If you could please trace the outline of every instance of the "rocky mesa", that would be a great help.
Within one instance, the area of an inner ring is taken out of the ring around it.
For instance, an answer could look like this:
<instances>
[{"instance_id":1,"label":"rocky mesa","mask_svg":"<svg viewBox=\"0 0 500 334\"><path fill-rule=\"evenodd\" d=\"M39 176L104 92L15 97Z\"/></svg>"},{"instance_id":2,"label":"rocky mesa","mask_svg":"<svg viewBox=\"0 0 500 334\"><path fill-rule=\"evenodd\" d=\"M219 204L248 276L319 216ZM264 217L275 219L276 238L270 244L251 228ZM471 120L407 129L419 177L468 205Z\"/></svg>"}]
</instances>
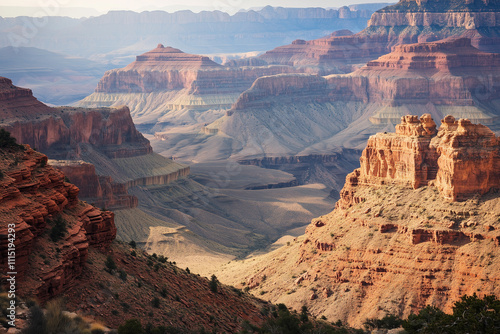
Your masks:
<instances>
[{"instance_id":1,"label":"rocky mesa","mask_svg":"<svg viewBox=\"0 0 500 334\"><path fill-rule=\"evenodd\" d=\"M457 118L464 118L490 126L497 132L499 121L498 104L500 73L500 55L483 52L473 47L468 38L454 38L441 41L394 46L392 53L383 56L350 74L321 76L305 74L284 74L258 78L250 88L241 95L226 116L207 126L214 135L212 147L223 137L233 139L232 153L236 156L268 155L273 156L324 154L339 146L362 149L370 135L380 131L392 131L403 115L430 113L433 118L441 119L450 114Z\"/></svg>"},{"instance_id":2,"label":"rocky mesa","mask_svg":"<svg viewBox=\"0 0 500 334\"><path fill-rule=\"evenodd\" d=\"M0 78L0 127L10 132L19 142L27 144L46 154L52 159L59 160L52 162L54 166L63 169L69 179L76 183L82 189L81 197L102 207L111 208L132 208L137 206L137 198L127 194L128 188L137 184L154 183L165 184L178 178L189 174L189 168L153 153L149 141L135 128L128 107L96 108L91 109L68 107L51 108L40 102L33 96L31 90L17 87L7 78Z\"/></svg>"},{"instance_id":3,"label":"rocky mesa","mask_svg":"<svg viewBox=\"0 0 500 334\"><path fill-rule=\"evenodd\" d=\"M396 45L436 41L450 37L466 37L471 39L474 46L482 51L493 52L500 52L498 40L500 3L496 1L488 1L476 0L472 1L442 0L402 0L398 3L379 10L373 14L368 22L368 27L359 33L349 36L329 36L311 41L297 40L290 45L282 46L267 52L259 58L270 64L291 64L299 66L304 65L319 69L317 73L323 75L331 73L349 73L354 68L391 51L391 47Z\"/></svg>"},{"instance_id":4,"label":"rocky mesa","mask_svg":"<svg viewBox=\"0 0 500 334\"><path fill-rule=\"evenodd\" d=\"M273 302L284 302L298 309L304 305L316 316L325 316L331 321L341 320L360 327L367 318L379 318L389 314L405 316L430 304L449 311L455 301L464 294L498 295L500 240L498 215L500 204L498 177L499 165L499 140L487 127L472 123L465 119L456 120L450 116L444 118L438 132L430 114L419 118L415 116L406 116L396 128L396 133L380 133L371 137L361 159L361 167L348 175L340 199L331 213L312 220L304 236L289 240L287 244L267 255L227 265L223 271L224 281L243 286Z\"/></svg>"},{"instance_id":5,"label":"rocky mesa","mask_svg":"<svg viewBox=\"0 0 500 334\"><path fill-rule=\"evenodd\" d=\"M205 56L187 54L175 48L159 44L156 48L136 57L136 61L121 69L107 71L99 83L94 93L78 103L81 106L90 107L126 104L131 108L132 116L137 124L144 124L150 127L158 123L157 128L163 123L167 124L171 123L175 124L189 121L193 123L193 119L201 116L191 113L189 118L174 111L187 110L203 111L229 108L233 104L240 93L249 88L255 79L262 76L283 73L297 72L294 68L287 66L243 66L239 67L219 65Z\"/></svg>"}]
</instances>

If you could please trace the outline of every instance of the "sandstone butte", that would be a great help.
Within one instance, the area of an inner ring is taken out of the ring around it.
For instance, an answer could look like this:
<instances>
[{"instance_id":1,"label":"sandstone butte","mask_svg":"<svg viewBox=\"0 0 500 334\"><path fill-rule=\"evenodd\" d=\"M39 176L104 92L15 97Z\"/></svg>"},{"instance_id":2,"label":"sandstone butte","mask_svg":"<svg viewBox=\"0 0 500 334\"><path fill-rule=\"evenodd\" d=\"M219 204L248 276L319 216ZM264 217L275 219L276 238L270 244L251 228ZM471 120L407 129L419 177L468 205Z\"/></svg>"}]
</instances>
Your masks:
<instances>
[{"instance_id":1,"label":"sandstone butte","mask_svg":"<svg viewBox=\"0 0 500 334\"><path fill-rule=\"evenodd\" d=\"M465 1L453 0L402 0L397 4L386 7L374 13L368 23L368 27L359 33L349 36L330 36L310 41L296 40L292 44L276 48L258 57L270 64L283 64L314 67L318 68L318 74L341 73L351 72L356 67L389 52L394 45L436 41L452 36L463 36L471 39L474 46L482 50L490 52L499 52L498 32L500 28L497 17L500 10L500 2L487 0L470 0Z\"/></svg>"},{"instance_id":2,"label":"sandstone butte","mask_svg":"<svg viewBox=\"0 0 500 334\"><path fill-rule=\"evenodd\" d=\"M331 321L343 320L354 326L361 326L367 318L380 318L390 313L405 317L430 304L449 312L454 302L463 295L476 293L481 296L489 294L500 296L500 199L499 195L500 167L499 139L485 126L472 123L466 119L455 120L451 115L444 118L438 132L430 114L421 116L405 116L396 128L396 133L378 133L370 138L360 160L362 167L349 174L334 211L313 220L302 237L289 239L288 244L268 254L238 263L228 264L219 277L240 287L247 286L254 293L274 302L282 302L299 309L304 305L316 316L325 316Z\"/></svg>"},{"instance_id":3,"label":"sandstone butte","mask_svg":"<svg viewBox=\"0 0 500 334\"><path fill-rule=\"evenodd\" d=\"M300 154L304 155L308 152L322 153L340 146L363 149L369 136L380 131L391 131L403 115L428 112L436 120L450 114L457 118L468 118L471 122L486 124L497 132L500 118L498 107L500 92L500 54L487 53L474 48L469 38L450 38L442 41L394 46L392 52L368 63L352 73L323 76L304 74L284 74L260 78L256 80L250 89L244 92L230 110L226 112L228 116L205 127L218 132L250 147L255 141L268 150L263 153L270 155L282 151L281 155ZM274 135L263 139L251 137L256 129L267 129ZM286 119L286 131L278 131L282 123Z\"/></svg>"},{"instance_id":4,"label":"sandstone butte","mask_svg":"<svg viewBox=\"0 0 500 334\"><path fill-rule=\"evenodd\" d=\"M48 157L25 146L24 150L9 148L0 148L0 237L0 265L3 275L12 270L7 270L8 224L15 224L15 245L16 295L19 301L35 300L42 303L54 298L64 298L66 309L99 322L110 328L116 328L130 318L140 318L143 323L149 322L156 326L169 326L196 331L201 329L232 333L240 331L243 320L260 325L266 320L260 309L271 307L267 303L247 295L243 295L231 287L220 285L218 294L209 290L209 280L183 270L168 262L162 263L139 249L134 256L127 245L114 242L116 231L113 212L101 210L77 199L79 189L74 185L65 181L65 175L47 163ZM67 231L59 241L53 241L49 236L54 223L60 216L66 223ZM111 256L118 267L117 271L109 272L105 270L107 256ZM160 299L161 308L154 308L151 302L155 297ZM25 324L24 316L20 316L16 324L22 328ZM153 261L155 268L149 266L148 261ZM126 275L118 275L118 270Z\"/></svg>"},{"instance_id":5,"label":"sandstone butte","mask_svg":"<svg viewBox=\"0 0 500 334\"><path fill-rule=\"evenodd\" d=\"M186 109L191 110L204 110L228 108L234 103L239 94L249 88L255 79L262 76L284 73L294 73L298 71L291 66L244 66L234 67L217 64L205 56L187 54L175 48L159 44L156 48L136 57L136 61L121 69L114 69L106 72L98 84L95 92L79 102L79 106L90 107L114 106L124 104L130 106L135 123L156 123L166 114L171 111ZM173 118L164 122L176 122Z\"/></svg>"},{"instance_id":6,"label":"sandstone butte","mask_svg":"<svg viewBox=\"0 0 500 334\"><path fill-rule=\"evenodd\" d=\"M63 107L51 108L37 100L32 94L31 90L14 86L11 80L0 77L0 126L8 131L21 143L27 144L46 154L52 159L58 159L50 162L65 172L68 178L81 188L80 196L102 207L113 208L132 208L137 206L137 198L128 194L126 189L137 184L166 183L189 174L189 168L154 154L148 140L135 128L128 107L120 106L113 108L83 108ZM142 170L142 173L131 171L124 173L122 165L130 165L129 171L134 166L136 170Z\"/></svg>"}]
</instances>

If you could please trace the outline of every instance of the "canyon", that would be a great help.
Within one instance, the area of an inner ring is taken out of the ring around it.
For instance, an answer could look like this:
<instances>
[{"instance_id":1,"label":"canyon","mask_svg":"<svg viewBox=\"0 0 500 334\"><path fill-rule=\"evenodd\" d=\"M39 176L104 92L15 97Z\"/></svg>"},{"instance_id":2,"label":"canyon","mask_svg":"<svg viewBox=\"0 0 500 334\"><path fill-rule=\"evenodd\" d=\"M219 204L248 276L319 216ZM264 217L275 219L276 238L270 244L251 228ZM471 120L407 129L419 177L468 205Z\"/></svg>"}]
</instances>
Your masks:
<instances>
[{"instance_id":1,"label":"canyon","mask_svg":"<svg viewBox=\"0 0 500 334\"><path fill-rule=\"evenodd\" d=\"M217 64L205 56L187 54L175 48L159 44L156 48L136 57L136 61L123 68L107 71L98 84L95 92L78 103L82 107L96 107L126 105L130 107L133 120L143 132L151 133L152 129L159 132L166 128L192 128L214 120L221 115L221 110L230 108L240 94L251 86L254 81L259 77L284 73L293 73L297 71L291 66L258 66L230 67Z\"/></svg>"},{"instance_id":2,"label":"canyon","mask_svg":"<svg viewBox=\"0 0 500 334\"><path fill-rule=\"evenodd\" d=\"M412 0L410 1L402 0L396 4L385 7L373 13L365 29L358 33L348 36L339 36L333 35L314 40L296 40L291 44L279 47L269 51L258 57L270 64L291 64L316 68L319 74L324 75L332 73L347 73L367 62L390 52L392 47L397 45L427 42L431 42L451 37L463 37L470 38L474 47L487 52L499 52L498 33L499 28L498 21L499 3L495 1L490 1L486 4L480 1L471 1L466 3L452 0L442 1L437 0L421 1Z\"/></svg>"},{"instance_id":3,"label":"canyon","mask_svg":"<svg viewBox=\"0 0 500 334\"><path fill-rule=\"evenodd\" d=\"M67 107L52 108L38 101L33 95L31 90L17 87L8 78L0 78L0 100L1 118L0 125L21 143L25 143L57 160L56 166L60 166L77 185L82 188L83 198L107 208L132 208L137 206L137 199L127 194L127 189L138 184L164 184L189 174L189 168L162 157L153 153L149 142L135 127L127 107L90 109ZM80 159L86 162L74 162Z\"/></svg>"},{"instance_id":4,"label":"canyon","mask_svg":"<svg viewBox=\"0 0 500 334\"><path fill-rule=\"evenodd\" d=\"M191 330L210 329L234 332L240 330L243 319L255 325L262 324L267 318L260 313L260 308L272 306L267 303L247 295L243 295L233 288L218 284L218 294L209 290L209 280L183 270L166 261L161 262L140 250L134 250L127 245L115 241L117 229L114 222L114 212L104 211L78 199L79 188L66 181L63 173L50 165L46 155L35 151L28 146L15 145L2 146L0 150L0 232L1 236L14 235L9 229L11 224L15 226L15 248L15 269L7 269L8 238L2 238L0 245L0 265L4 273L16 271L16 297L19 304L32 299L44 304L50 299L64 297L67 310L96 321L110 328L116 328L123 323L123 314L132 317L142 317L157 326L161 325ZM150 302L156 297L163 306L159 311ZM59 237L55 237L54 230L64 224ZM111 269L108 264L111 258L117 269ZM156 261L153 271L146 262ZM16 323L22 328L22 319ZM18 318L24 318L20 311Z\"/></svg>"},{"instance_id":5,"label":"canyon","mask_svg":"<svg viewBox=\"0 0 500 334\"><path fill-rule=\"evenodd\" d=\"M312 220L303 237L282 239L277 245L281 247L269 253L225 265L218 275L224 281L240 287L248 287L253 293L273 302L283 302L299 310L304 304L316 316L325 316L330 322L339 320L360 327L367 318L379 318L391 314L404 317L430 304L447 311L462 294L498 295L498 260L499 252L498 215L500 204L498 193L499 149L498 138L485 126L471 123L468 119L455 120L452 116L445 117L438 131L430 114L420 117L406 115L396 127L396 133L379 133L371 137L360 159L361 167L348 175L334 211ZM470 167L480 155L478 167Z\"/></svg>"},{"instance_id":6,"label":"canyon","mask_svg":"<svg viewBox=\"0 0 500 334\"><path fill-rule=\"evenodd\" d=\"M298 186L297 179L291 174L277 170L261 172L257 166L240 166L236 163L222 162L216 167L197 168L199 174L191 176L190 167L174 161L152 151L149 141L136 130L127 107L85 108L66 107L52 108L36 100L30 90L16 87L7 79L3 79L3 89L5 93L0 100L0 108L3 119L0 125L18 139L49 155L50 164L64 172L68 180L81 188L81 198L101 208L112 209L115 213L119 239L128 242L132 240L149 251L168 256L179 264L209 276L216 263L223 263L270 243L284 233L295 235L303 233L306 221L332 207L327 199L331 191L323 185L315 184ZM214 182L213 177L221 178L219 182ZM293 188L281 189L285 185ZM233 240L243 240L237 244Z\"/></svg>"},{"instance_id":7,"label":"canyon","mask_svg":"<svg viewBox=\"0 0 500 334\"><path fill-rule=\"evenodd\" d=\"M496 107L498 103L499 55L480 51L472 46L469 38L454 38L441 41L395 46L392 52L368 63L360 69L348 74L335 74L324 76L304 74L285 74L263 77L256 80L250 89L244 92L222 118L206 126L211 132L205 131L206 139L193 145L204 148L214 156L220 156L216 149L218 145L227 158L252 159L256 157L305 156L335 151L339 147L362 150L369 136L377 132L392 131L402 116L412 113L429 113L435 118L442 118L448 114L490 126L495 131L499 130L499 115ZM160 149L172 143L167 150L168 154L182 156L181 148L185 148L184 155L190 152L190 147L180 145L168 140L153 140L153 145ZM204 159L200 154L195 159Z\"/></svg>"}]
</instances>

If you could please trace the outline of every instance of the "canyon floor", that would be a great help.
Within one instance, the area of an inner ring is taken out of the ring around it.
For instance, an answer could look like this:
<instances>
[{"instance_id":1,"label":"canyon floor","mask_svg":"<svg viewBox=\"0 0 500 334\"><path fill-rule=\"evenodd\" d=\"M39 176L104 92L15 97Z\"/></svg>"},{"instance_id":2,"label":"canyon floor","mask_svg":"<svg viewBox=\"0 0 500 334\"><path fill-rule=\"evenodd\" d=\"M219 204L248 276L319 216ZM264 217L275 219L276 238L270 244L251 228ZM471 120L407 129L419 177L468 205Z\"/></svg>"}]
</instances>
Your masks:
<instances>
[{"instance_id":1,"label":"canyon floor","mask_svg":"<svg viewBox=\"0 0 500 334\"><path fill-rule=\"evenodd\" d=\"M336 200L330 196L331 188L319 183L297 185L297 179L291 174L286 172L222 161L209 163L193 164L190 176L166 185L141 186L130 189L130 193L139 199L139 206L135 208L115 211L119 238L125 241L135 240L148 252L166 256L183 268L188 267L191 271L206 276L213 274L216 268L234 259L240 259L257 250L261 251L285 235L296 237L303 234L311 219L331 211Z\"/></svg>"}]
</instances>

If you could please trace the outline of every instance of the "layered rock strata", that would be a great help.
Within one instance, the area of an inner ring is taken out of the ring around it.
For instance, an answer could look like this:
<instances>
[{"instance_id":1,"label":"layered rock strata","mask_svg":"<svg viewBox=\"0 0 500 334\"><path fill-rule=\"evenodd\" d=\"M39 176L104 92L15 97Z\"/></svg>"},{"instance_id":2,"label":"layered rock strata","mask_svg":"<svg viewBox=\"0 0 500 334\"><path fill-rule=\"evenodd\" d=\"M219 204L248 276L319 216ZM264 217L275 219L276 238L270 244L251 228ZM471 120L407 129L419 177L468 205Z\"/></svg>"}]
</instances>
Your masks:
<instances>
[{"instance_id":1,"label":"layered rock strata","mask_svg":"<svg viewBox=\"0 0 500 334\"><path fill-rule=\"evenodd\" d=\"M288 66L230 66L223 66L211 61L208 57L184 53L181 50L159 44L156 48L137 57L136 61L123 68L107 71L98 84L95 93L80 101L78 105L87 107L106 106L125 104L131 107L134 120L138 123L152 123L161 122L169 112L180 110L187 110L206 111L212 109L230 108L240 93L249 88L255 79L262 76L297 72L298 70ZM168 119L163 122L170 123L177 121Z\"/></svg>"},{"instance_id":2,"label":"layered rock strata","mask_svg":"<svg viewBox=\"0 0 500 334\"><path fill-rule=\"evenodd\" d=\"M394 127L404 115L430 113L434 119L441 119L450 114L457 118L466 118L475 123L487 124L496 130L500 120L497 106L500 102L500 55L482 52L472 46L468 38L460 38L441 41L397 46L390 54L383 56L350 74L321 76L304 74L285 74L263 77L256 80L250 89L241 94L237 101L224 117L204 127L205 134L214 136L214 142L230 137L236 143L234 152L242 145L242 150L234 154L278 156L303 155L329 152L339 146L360 149L364 147L369 136L380 131L394 131ZM257 130L260 134L255 136Z\"/></svg>"},{"instance_id":3,"label":"layered rock strata","mask_svg":"<svg viewBox=\"0 0 500 334\"><path fill-rule=\"evenodd\" d=\"M305 64L320 66L331 73L348 72L351 65L356 63L361 64L390 52L392 46L420 42L430 42L454 36L461 36L471 38L474 46L488 52L500 52L498 40L500 3L491 0L486 4L479 1L466 2L450 0L443 1L433 0L426 1L401 0L398 4L384 8L374 13L368 23L368 27L359 33L352 36L340 37L333 36L309 41L298 40L289 45L283 46L267 52L259 58L271 64L292 64L296 65Z\"/></svg>"},{"instance_id":4,"label":"layered rock strata","mask_svg":"<svg viewBox=\"0 0 500 334\"><path fill-rule=\"evenodd\" d=\"M28 146L24 149L1 149L2 160L0 167L2 174L0 181L0 214L1 220L0 235L4 236L0 244L1 265L4 270L7 266L8 230L9 224L15 224L15 270L20 283L30 271L29 267L34 266L42 270L35 286L29 286L30 290L35 291L37 299L45 300L58 294L70 286L72 281L80 275L85 264L89 246L107 248L116 236L116 228L114 224L114 213L107 211L102 211L78 200L79 189L74 185L65 181L65 175L48 164L46 156L33 150ZM55 248L59 249L57 258L49 260L43 264L38 264L39 258L34 259L30 255L34 247L43 249ZM67 228L60 240L51 241L46 231L52 229L56 220L62 220ZM23 289L19 283L19 290Z\"/></svg>"},{"instance_id":5,"label":"layered rock strata","mask_svg":"<svg viewBox=\"0 0 500 334\"><path fill-rule=\"evenodd\" d=\"M79 197L89 202L98 207L110 209L133 208L138 207L138 201L137 197L128 194L128 184L114 182L112 178L108 176L98 176L94 165L80 160L51 160L50 164L64 173L68 178L72 182L79 185L80 190Z\"/></svg>"},{"instance_id":6,"label":"layered rock strata","mask_svg":"<svg viewBox=\"0 0 500 334\"><path fill-rule=\"evenodd\" d=\"M448 116L442 121L443 125L436 132L436 125L429 114L424 114L419 120L417 116L407 116L402 118L401 124L397 125L395 134L381 133L370 137L360 159L361 168L348 175L345 186L341 194L342 198L337 205L345 208L360 200L352 198L353 188L359 185L374 186L388 184L397 184L415 189L428 185L436 186L443 197L452 201L468 199L475 194L483 195L492 189L500 187L500 150L499 141L492 131L483 125L473 124L468 119L461 119L457 122L452 116Z\"/></svg>"},{"instance_id":7,"label":"layered rock strata","mask_svg":"<svg viewBox=\"0 0 500 334\"><path fill-rule=\"evenodd\" d=\"M128 107L90 109L66 107L50 108L36 99L30 90L14 86L9 79L0 78L0 126L10 132L19 142L28 144L55 159L62 159L66 161L53 164L58 168L62 169L74 183L82 189L81 197L101 207L117 209L122 208L132 208L137 206L137 198L127 194L129 188L136 185L150 183L165 184L189 173L189 168L164 158L160 161L154 153L148 140L135 128ZM136 168L145 172L129 176L124 169L128 164L122 163L123 167L117 166L124 161L135 162ZM154 170L147 165L154 164Z\"/></svg>"},{"instance_id":8,"label":"layered rock strata","mask_svg":"<svg viewBox=\"0 0 500 334\"><path fill-rule=\"evenodd\" d=\"M75 108L67 107L51 108L38 101L32 94L31 90L20 88L12 85L12 81L6 78L0 78L0 110L1 120L0 125L11 133L20 143L24 143L44 152L50 153L51 157L73 157L78 155L78 144L87 143L97 147L109 157L114 158L143 155L153 151L147 140L136 130L127 107L92 109Z\"/></svg>"},{"instance_id":9,"label":"layered rock strata","mask_svg":"<svg viewBox=\"0 0 500 334\"><path fill-rule=\"evenodd\" d=\"M229 266L218 276L240 287L246 286L254 293L274 302L288 304L299 310L304 304L315 316L326 316L330 322L340 320L354 326L361 326L367 319L383 317L391 313L404 318L430 304L449 313L455 301L465 294L492 295L500 296L499 262L495 259L500 255L500 223L497 218L500 208L498 165L499 141L488 128L462 119L458 121L446 116L437 134L435 125L428 114L420 119L408 115L396 128L397 133L380 133L371 137L361 159L361 168L348 175L335 211L312 220L304 236L291 240L284 246L269 254Z\"/></svg>"}]
</instances>

